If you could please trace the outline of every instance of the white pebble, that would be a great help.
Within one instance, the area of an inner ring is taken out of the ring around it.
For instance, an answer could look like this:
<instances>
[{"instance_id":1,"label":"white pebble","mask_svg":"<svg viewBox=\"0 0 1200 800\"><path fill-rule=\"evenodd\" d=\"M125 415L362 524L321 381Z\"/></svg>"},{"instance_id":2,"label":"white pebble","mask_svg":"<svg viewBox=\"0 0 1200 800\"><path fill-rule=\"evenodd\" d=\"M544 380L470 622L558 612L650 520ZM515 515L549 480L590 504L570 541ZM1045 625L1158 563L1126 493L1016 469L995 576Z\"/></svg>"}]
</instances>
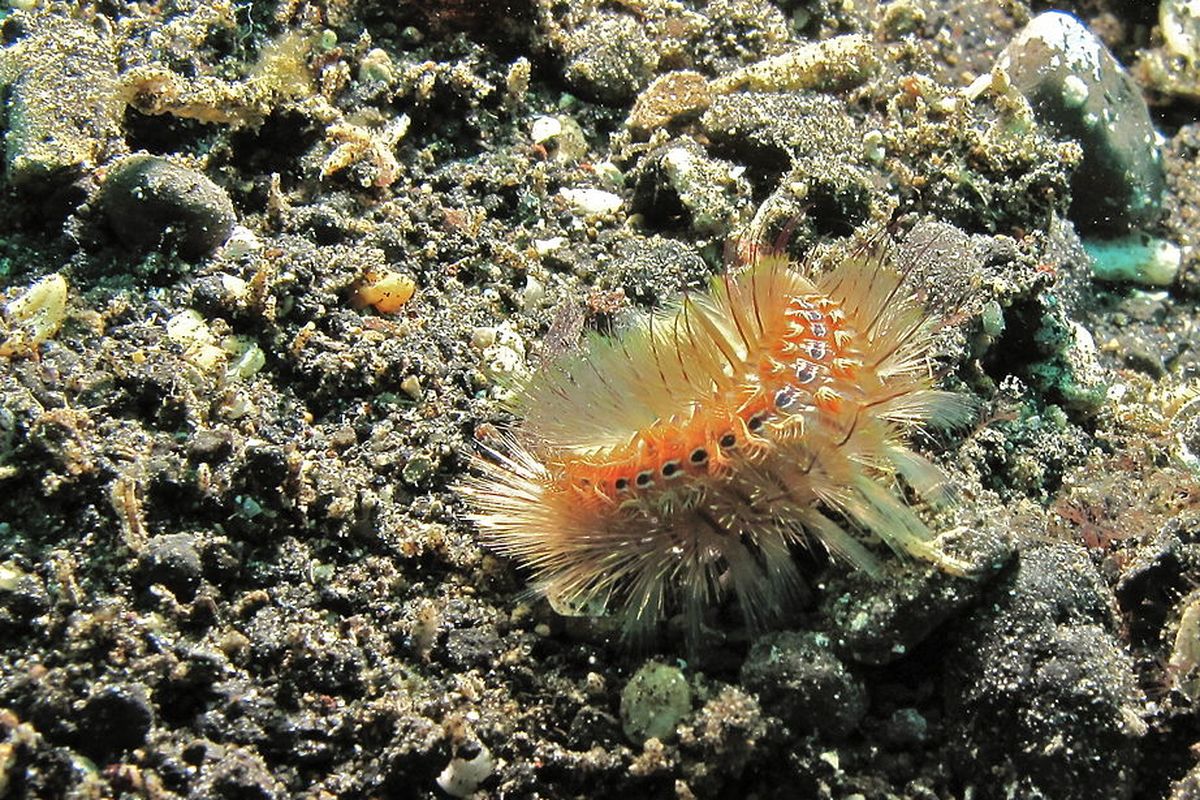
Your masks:
<instances>
[{"instance_id":1,"label":"white pebble","mask_svg":"<svg viewBox=\"0 0 1200 800\"><path fill-rule=\"evenodd\" d=\"M545 287L538 279L531 275L527 275L526 280L526 284L521 293L521 305L523 310L528 310L536 307L545 296Z\"/></svg>"},{"instance_id":2,"label":"white pebble","mask_svg":"<svg viewBox=\"0 0 1200 800\"><path fill-rule=\"evenodd\" d=\"M453 797L462 798L470 796L484 780L492 774L495 766L494 760L489 750L481 744L479 754L470 760L454 757L436 779L438 787Z\"/></svg>"},{"instance_id":3,"label":"white pebble","mask_svg":"<svg viewBox=\"0 0 1200 800\"><path fill-rule=\"evenodd\" d=\"M255 252L262 248L262 243L253 231L241 225L236 225L222 249L221 256L230 259L237 259Z\"/></svg>"},{"instance_id":4,"label":"white pebble","mask_svg":"<svg viewBox=\"0 0 1200 800\"><path fill-rule=\"evenodd\" d=\"M533 120L530 130L530 136L533 143L540 144L558 136L562 131L562 124L560 120L554 117L548 116L539 116Z\"/></svg>"},{"instance_id":5,"label":"white pebble","mask_svg":"<svg viewBox=\"0 0 1200 800\"><path fill-rule=\"evenodd\" d=\"M564 237L559 236L546 239L538 239L533 241L533 245L535 250L539 256L543 256L561 248L569 241Z\"/></svg>"},{"instance_id":6,"label":"white pebble","mask_svg":"<svg viewBox=\"0 0 1200 800\"><path fill-rule=\"evenodd\" d=\"M562 188L559 193L577 212L587 215L599 215L615 213L621 206L622 202L620 197L612 193L601 190L588 188L580 189Z\"/></svg>"}]
</instances>

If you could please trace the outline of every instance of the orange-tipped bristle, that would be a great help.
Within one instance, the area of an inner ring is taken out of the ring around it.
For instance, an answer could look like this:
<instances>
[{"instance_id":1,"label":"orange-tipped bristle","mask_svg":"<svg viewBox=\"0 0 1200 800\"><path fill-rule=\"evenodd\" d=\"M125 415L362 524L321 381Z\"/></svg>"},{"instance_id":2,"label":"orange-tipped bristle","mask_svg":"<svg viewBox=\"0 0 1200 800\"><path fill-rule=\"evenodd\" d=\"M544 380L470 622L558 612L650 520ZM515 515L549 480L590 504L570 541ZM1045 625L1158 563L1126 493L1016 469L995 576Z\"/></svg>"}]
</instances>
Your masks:
<instances>
[{"instance_id":1,"label":"orange-tipped bristle","mask_svg":"<svg viewBox=\"0 0 1200 800\"><path fill-rule=\"evenodd\" d=\"M961 422L967 405L956 396L936 390L927 361L933 325L902 274L891 268L887 248L878 242L851 252L824 274L793 268L781 252L756 249L748 269L717 280L707 296L690 297L617 339L592 338L582 353L556 361L518 391L512 405L523 421L479 462L477 474L463 484L485 543L530 568L535 586L562 607L606 610L623 617L629 635L642 634L667 614L681 609L696 631L705 609L734 594L750 624L760 624L784 609L801 584L791 549L811 539L872 575L879 571L879 560L860 539L873 533L892 549L959 572L963 566L934 549L932 532L890 487L898 475L917 493L943 503L949 496L941 470L908 448L908 435L923 425Z\"/></svg>"}]
</instances>

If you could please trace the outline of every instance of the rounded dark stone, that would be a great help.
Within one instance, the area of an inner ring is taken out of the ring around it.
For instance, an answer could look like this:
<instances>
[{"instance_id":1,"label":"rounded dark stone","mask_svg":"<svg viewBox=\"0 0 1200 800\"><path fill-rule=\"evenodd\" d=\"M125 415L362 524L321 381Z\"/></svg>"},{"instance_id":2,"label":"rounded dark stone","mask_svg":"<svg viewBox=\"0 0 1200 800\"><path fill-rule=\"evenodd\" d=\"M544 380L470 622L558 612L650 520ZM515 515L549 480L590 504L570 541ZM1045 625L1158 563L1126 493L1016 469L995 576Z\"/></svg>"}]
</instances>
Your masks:
<instances>
[{"instance_id":1,"label":"rounded dark stone","mask_svg":"<svg viewBox=\"0 0 1200 800\"><path fill-rule=\"evenodd\" d=\"M484 624L465 628L453 628L446 633L446 651L452 663L463 669L485 666L493 661L501 646L500 638L494 626Z\"/></svg>"},{"instance_id":2,"label":"rounded dark stone","mask_svg":"<svg viewBox=\"0 0 1200 800\"><path fill-rule=\"evenodd\" d=\"M184 258L195 259L207 256L226 241L237 219L233 205L226 192L203 174L156 156L133 156L123 161L110 171L101 189L99 203L109 227L122 243L133 250L174 249Z\"/></svg>"},{"instance_id":3,"label":"rounded dark stone","mask_svg":"<svg viewBox=\"0 0 1200 800\"><path fill-rule=\"evenodd\" d=\"M148 584L158 583L168 587L179 599L188 600L194 596L202 575L202 565L194 535L183 533L153 536L140 558L139 565L143 580Z\"/></svg>"},{"instance_id":4,"label":"rounded dark stone","mask_svg":"<svg viewBox=\"0 0 1200 800\"><path fill-rule=\"evenodd\" d=\"M280 795L281 788L271 774L270 770L256 753L242 748L227 748L223 756L205 769L199 785L193 796L206 797L222 800L272 800Z\"/></svg>"},{"instance_id":5,"label":"rounded dark stone","mask_svg":"<svg viewBox=\"0 0 1200 800\"><path fill-rule=\"evenodd\" d=\"M1102 797L1117 800L1135 796L1141 757L1140 740L1146 729L1140 718L1141 701L1133 660L1117 632L1121 627L1110 590L1084 547L1063 542L1022 547L1015 565L985 594L972 616L964 621L961 641L944 659L949 678L945 682L946 719L951 723L952 765L963 775L987 774L994 779L979 797L1050 797L1067 800Z\"/></svg>"},{"instance_id":6,"label":"rounded dark stone","mask_svg":"<svg viewBox=\"0 0 1200 800\"><path fill-rule=\"evenodd\" d=\"M849 671L816 633L781 632L762 637L756 641L742 667L741 678L745 689L758 694L763 710L784 720L797 736L814 730L834 738L842 738L856 729L867 711L868 697L864 684Z\"/></svg>"},{"instance_id":7,"label":"rounded dark stone","mask_svg":"<svg viewBox=\"0 0 1200 800\"><path fill-rule=\"evenodd\" d=\"M23 630L33 625L34 621L49 610L51 603L51 598L40 576L27 572L0 585L0 629L7 627Z\"/></svg>"},{"instance_id":8,"label":"rounded dark stone","mask_svg":"<svg viewBox=\"0 0 1200 800\"><path fill-rule=\"evenodd\" d=\"M154 722L154 714L145 689L140 686L119 685L100 689L86 701L81 713L78 731L80 738L77 748L96 761L102 762L117 754L136 748L144 743Z\"/></svg>"}]
</instances>

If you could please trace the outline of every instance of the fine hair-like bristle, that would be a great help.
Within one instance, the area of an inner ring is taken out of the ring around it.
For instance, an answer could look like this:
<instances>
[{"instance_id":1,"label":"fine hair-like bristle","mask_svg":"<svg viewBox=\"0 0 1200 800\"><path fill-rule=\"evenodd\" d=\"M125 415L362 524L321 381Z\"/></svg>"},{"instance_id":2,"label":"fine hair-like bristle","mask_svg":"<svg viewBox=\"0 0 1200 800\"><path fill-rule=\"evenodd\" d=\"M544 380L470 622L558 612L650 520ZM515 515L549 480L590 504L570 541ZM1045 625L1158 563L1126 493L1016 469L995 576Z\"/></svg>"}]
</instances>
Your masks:
<instances>
[{"instance_id":1,"label":"fine hair-like bristle","mask_svg":"<svg viewBox=\"0 0 1200 800\"><path fill-rule=\"evenodd\" d=\"M821 275L809 265L795 270L779 250L755 250L748 269L716 280L709 294L686 298L615 339L592 336L578 353L558 359L513 393L512 408L521 420L512 431L487 444L464 488L485 544L530 569L534 585L562 612L620 614L628 635L638 637L671 612L682 611L696 632L705 609L735 595L749 625L760 626L787 606L801 585L792 549L819 540L833 555L876 575L881 561L864 541L873 534L895 552L925 559L953 572L964 566L935 549L929 528L892 488L897 476L929 502L946 502L952 496L941 470L909 448L909 438L920 427L962 423L971 407L959 396L935 389L928 357L935 321L930 320L904 275L892 268L888 239L878 236L851 250Z\"/></svg>"}]
</instances>

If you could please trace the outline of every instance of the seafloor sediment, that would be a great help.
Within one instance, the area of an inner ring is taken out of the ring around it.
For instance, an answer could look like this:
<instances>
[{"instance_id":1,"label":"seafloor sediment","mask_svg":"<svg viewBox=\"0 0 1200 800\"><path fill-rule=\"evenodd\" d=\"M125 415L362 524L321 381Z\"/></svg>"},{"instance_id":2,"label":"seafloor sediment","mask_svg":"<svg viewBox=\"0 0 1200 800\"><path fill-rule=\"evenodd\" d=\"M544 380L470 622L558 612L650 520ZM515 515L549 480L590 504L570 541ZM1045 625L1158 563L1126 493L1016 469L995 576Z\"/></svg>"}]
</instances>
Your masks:
<instances>
[{"instance_id":1,"label":"seafloor sediment","mask_svg":"<svg viewBox=\"0 0 1200 800\"><path fill-rule=\"evenodd\" d=\"M849 798L1188 798L1200 796L1200 512L1200 387L1196 349L1200 221L1200 33L1189 1L1080 0L1055 4L1002 0L494 0L310 0L129 3L8 0L0 24L5 146L0 249L0 798L778 797ZM733 603L713 609L697 649L672 619L638 649L625 646L610 618L565 615L526 590L526 571L479 546L458 487L482 436L508 425L507 388L593 331L606 332L737 265L739 241L783 242L798 259L886 229L940 326L931 370L979 409L972 424L915 441L954 478L956 504L917 510L975 570L967 579L892 557L881 580L854 573L815 549L796 552L808 588L771 631L747 631Z\"/></svg>"}]
</instances>

